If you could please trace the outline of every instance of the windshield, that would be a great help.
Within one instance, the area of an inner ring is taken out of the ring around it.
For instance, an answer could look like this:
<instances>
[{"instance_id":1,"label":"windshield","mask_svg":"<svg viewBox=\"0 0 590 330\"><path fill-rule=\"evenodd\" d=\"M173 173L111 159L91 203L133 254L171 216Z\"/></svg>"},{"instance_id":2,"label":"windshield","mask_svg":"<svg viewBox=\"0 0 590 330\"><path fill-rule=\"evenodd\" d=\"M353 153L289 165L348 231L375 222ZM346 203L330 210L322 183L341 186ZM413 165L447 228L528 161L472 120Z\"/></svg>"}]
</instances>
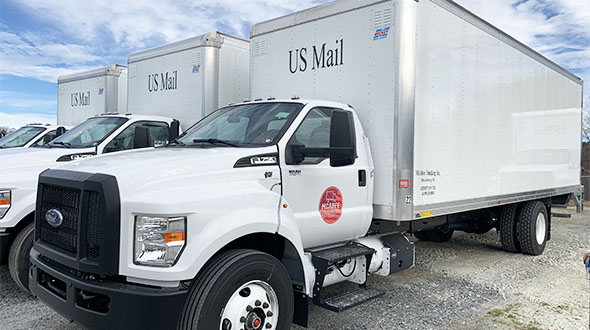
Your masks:
<instances>
[{"instance_id":1,"label":"windshield","mask_svg":"<svg viewBox=\"0 0 590 330\"><path fill-rule=\"evenodd\" d=\"M8 148L21 147L25 145L30 141L47 129L40 127L36 127L24 126L0 139L0 148Z\"/></svg>"},{"instance_id":2,"label":"windshield","mask_svg":"<svg viewBox=\"0 0 590 330\"><path fill-rule=\"evenodd\" d=\"M180 136L177 140L181 145L201 144L206 143L219 146L251 147L272 145L276 143L304 105L299 103L275 103L265 103L243 104L219 109L200 121Z\"/></svg>"},{"instance_id":3,"label":"windshield","mask_svg":"<svg viewBox=\"0 0 590 330\"><path fill-rule=\"evenodd\" d=\"M94 147L100 143L115 130L128 120L127 118L111 117L98 117L94 118L91 118L76 126L45 146L52 147L85 148L90 147Z\"/></svg>"}]
</instances>

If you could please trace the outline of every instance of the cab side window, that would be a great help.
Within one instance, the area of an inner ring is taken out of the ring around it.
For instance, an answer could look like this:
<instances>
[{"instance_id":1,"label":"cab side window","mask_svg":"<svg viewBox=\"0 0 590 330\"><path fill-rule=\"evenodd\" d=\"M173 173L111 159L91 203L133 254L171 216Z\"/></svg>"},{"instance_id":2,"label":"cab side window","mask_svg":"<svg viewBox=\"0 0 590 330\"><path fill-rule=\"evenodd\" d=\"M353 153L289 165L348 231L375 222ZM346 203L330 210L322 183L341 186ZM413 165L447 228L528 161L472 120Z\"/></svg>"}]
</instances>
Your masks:
<instances>
[{"instance_id":1,"label":"cab side window","mask_svg":"<svg viewBox=\"0 0 590 330\"><path fill-rule=\"evenodd\" d=\"M137 122L132 124L124 130L118 135L105 147L104 152L105 153L134 149L135 129L138 126L143 126L148 128L150 142L150 146L166 144L168 143L169 127L167 123L159 122L148 122L144 121L142 122Z\"/></svg>"},{"instance_id":2,"label":"cab side window","mask_svg":"<svg viewBox=\"0 0 590 330\"><path fill-rule=\"evenodd\" d=\"M301 145L306 148L330 148L330 130L332 109L328 108L315 108L309 112L289 142L289 144ZM300 164L317 164L328 157L310 157L306 156Z\"/></svg>"},{"instance_id":3,"label":"cab side window","mask_svg":"<svg viewBox=\"0 0 590 330\"><path fill-rule=\"evenodd\" d=\"M32 147L37 146L41 146L51 141L57 137L56 134L57 130L52 130L48 132L45 135L40 138L34 143L31 145Z\"/></svg>"},{"instance_id":4,"label":"cab side window","mask_svg":"<svg viewBox=\"0 0 590 330\"><path fill-rule=\"evenodd\" d=\"M352 112L339 109L319 107L313 109L308 113L287 144L285 154L285 163L288 165L311 164L318 164L326 159L330 158L330 166L335 167L353 165L357 156L353 115Z\"/></svg>"}]
</instances>

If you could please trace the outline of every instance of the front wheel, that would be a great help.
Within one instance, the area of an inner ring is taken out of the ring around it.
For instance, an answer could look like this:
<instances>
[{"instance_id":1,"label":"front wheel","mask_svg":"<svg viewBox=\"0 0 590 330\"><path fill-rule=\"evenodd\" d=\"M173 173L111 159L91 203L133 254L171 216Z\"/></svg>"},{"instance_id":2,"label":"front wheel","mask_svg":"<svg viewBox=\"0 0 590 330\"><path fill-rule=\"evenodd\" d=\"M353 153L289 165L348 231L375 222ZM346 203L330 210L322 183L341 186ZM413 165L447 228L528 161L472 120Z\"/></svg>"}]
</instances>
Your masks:
<instances>
[{"instance_id":1,"label":"front wheel","mask_svg":"<svg viewBox=\"0 0 590 330\"><path fill-rule=\"evenodd\" d=\"M11 246L9 253L8 266L10 275L20 289L29 292L28 280L29 278L29 255L33 246L34 230L34 223L31 223L24 228L16 237Z\"/></svg>"},{"instance_id":2,"label":"front wheel","mask_svg":"<svg viewBox=\"0 0 590 330\"><path fill-rule=\"evenodd\" d=\"M212 259L199 274L192 283L182 310L178 327L180 329L217 329L224 330L239 329L250 330L273 329L289 329L292 320L294 307L293 294L290 277L284 266L275 258L265 253L252 250L231 250L220 254Z\"/></svg>"}]
</instances>

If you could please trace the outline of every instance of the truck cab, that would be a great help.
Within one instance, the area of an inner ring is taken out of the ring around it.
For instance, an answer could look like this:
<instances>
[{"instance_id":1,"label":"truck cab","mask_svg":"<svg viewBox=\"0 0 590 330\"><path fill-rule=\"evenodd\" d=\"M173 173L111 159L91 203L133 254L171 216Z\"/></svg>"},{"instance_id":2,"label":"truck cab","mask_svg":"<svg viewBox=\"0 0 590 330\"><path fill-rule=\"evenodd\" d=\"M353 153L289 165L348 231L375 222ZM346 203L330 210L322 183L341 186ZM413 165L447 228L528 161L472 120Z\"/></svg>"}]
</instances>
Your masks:
<instances>
[{"instance_id":1,"label":"truck cab","mask_svg":"<svg viewBox=\"0 0 590 330\"><path fill-rule=\"evenodd\" d=\"M38 147L47 143L58 137L67 131L70 127L62 125L56 125L30 124L24 126L1 138L0 139L0 150L18 148Z\"/></svg>"},{"instance_id":2,"label":"truck cab","mask_svg":"<svg viewBox=\"0 0 590 330\"><path fill-rule=\"evenodd\" d=\"M11 276L22 289L27 290L28 254L32 245L33 222L35 210L35 201L37 190L37 179L40 173L63 162L68 162L99 155L166 144L169 139L178 135L178 122L167 117L111 114L92 117L78 125L49 143L33 148L24 148L3 150L0 154L0 260L8 263Z\"/></svg>"},{"instance_id":3,"label":"truck cab","mask_svg":"<svg viewBox=\"0 0 590 330\"><path fill-rule=\"evenodd\" d=\"M367 234L372 218L373 170L369 145L358 117L350 106L334 102L294 99L246 102L217 110L186 131L174 142L164 148L123 153L63 165L45 172L40 177L37 206L35 246L30 256L34 269L29 283L33 293L62 314L87 327L121 328L130 327L163 328L178 323L180 327L219 328L219 322L239 328L238 324L248 322L281 329L292 322L294 291L311 296L323 287L315 283L320 277L314 271L313 251L346 245L348 250L333 251L329 259L338 261L325 267L320 279L327 285L348 279L364 284L368 270L389 274L389 252L378 239L368 240L368 245L351 243ZM191 309L195 300L199 306L212 297L196 291L212 271L220 276L248 274L225 286L215 286L224 296L204 311ZM227 261L228 254L246 268L219 272L217 267ZM412 252L401 270L413 265L413 246L401 235L394 240ZM218 320L206 316L206 323L194 323L198 315L218 315L223 309L228 314ZM63 221L57 225L51 223L58 212ZM267 282L269 266L277 269ZM366 255L380 255L367 264ZM253 268L241 262L253 261ZM80 271L81 276L74 276L71 271ZM250 298L240 297L246 291Z\"/></svg>"}]
</instances>

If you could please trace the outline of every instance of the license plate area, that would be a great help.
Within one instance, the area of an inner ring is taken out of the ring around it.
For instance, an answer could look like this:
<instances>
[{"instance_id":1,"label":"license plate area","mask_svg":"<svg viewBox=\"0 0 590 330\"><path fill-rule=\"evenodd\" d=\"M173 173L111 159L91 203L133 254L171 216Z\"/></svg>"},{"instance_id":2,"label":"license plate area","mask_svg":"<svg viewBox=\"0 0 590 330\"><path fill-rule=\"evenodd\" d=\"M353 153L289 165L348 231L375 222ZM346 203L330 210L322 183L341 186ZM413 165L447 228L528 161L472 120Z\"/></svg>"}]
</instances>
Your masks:
<instances>
[{"instance_id":1,"label":"license plate area","mask_svg":"<svg viewBox=\"0 0 590 330\"><path fill-rule=\"evenodd\" d=\"M38 277L38 281L39 285L56 296L64 301L68 300L67 299L67 286L66 282L60 280L39 269Z\"/></svg>"},{"instance_id":2,"label":"license plate area","mask_svg":"<svg viewBox=\"0 0 590 330\"><path fill-rule=\"evenodd\" d=\"M110 297L106 295L96 293L89 291L76 288L75 291L75 297L76 305L80 308L99 313L104 314L108 314L110 307Z\"/></svg>"}]
</instances>

